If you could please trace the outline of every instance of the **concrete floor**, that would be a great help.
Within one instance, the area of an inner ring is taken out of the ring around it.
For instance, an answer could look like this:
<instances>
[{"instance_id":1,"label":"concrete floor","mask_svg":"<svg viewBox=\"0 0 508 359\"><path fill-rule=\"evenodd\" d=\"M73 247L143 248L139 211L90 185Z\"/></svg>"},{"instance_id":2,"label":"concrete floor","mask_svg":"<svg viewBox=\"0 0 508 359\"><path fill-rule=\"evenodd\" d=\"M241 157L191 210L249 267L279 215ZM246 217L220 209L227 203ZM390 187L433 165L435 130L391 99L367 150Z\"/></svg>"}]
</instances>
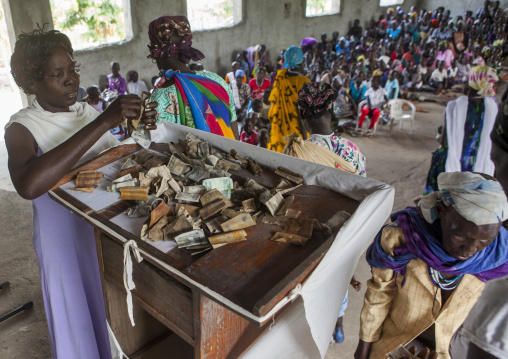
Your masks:
<instances>
[{"instance_id":1,"label":"concrete floor","mask_svg":"<svg viewBox=\"0 0 508 359\"><path fill-rule=\"evenodd\" d=\"M0 260L0 282L11 281L11 287L6 290L0 290L0 315L30 300L34 302L33 309L18 315L0 324L0 359L31 359L50 358L51 354L41 294L41 288L36 259L31 242L31 203L20 198L13 190L6 168L7 157L4 144L0 142L0 218L2 222ZM395 129L392 137L385 128L379 125L377 134L371 138L362 137L353 139L367 157L367 172L368 176L394 186L396 190L394 211L412 204L412 199L422 193L427 172L430 164L431 152L438 147L435 137L437 127L442 123L443 105L424 103L418 105L429 113L417 113L414 135L408 135L409 125L401 131ZM362 257L356 271L356 278L364 284L361 291L357 293L350 287L349 307L344 320L346 339L343 344L331 344L325 358L352 358L358 340L359 322L359 315L363 301L366 280L370 278L370 269ZM10 114L6 111L1 114L0 121L4 121Z\"/></svg>"}]
</instances>

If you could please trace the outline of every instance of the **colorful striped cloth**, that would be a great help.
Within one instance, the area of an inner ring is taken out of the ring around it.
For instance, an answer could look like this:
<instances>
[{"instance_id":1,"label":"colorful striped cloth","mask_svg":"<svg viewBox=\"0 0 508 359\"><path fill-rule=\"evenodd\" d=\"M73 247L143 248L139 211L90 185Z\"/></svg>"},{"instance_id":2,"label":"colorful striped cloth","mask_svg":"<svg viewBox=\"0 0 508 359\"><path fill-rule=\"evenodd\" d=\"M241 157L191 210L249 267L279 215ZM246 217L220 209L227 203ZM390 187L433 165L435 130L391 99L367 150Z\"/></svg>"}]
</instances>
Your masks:
<instances>
[{"instance_id":1,"label":"colorful striped cloth","mask_svg":"<svg viewBox=\"0 0 508 359\"><path fill-rule=\"evenodd\" d=\"M208 78L196 74L184 73L172 70L161 70L159 74L161 78L154 91L159 88L169 79L174 78L175 86L177 90L179 113L183 123L187 123L185 107L186 104L190 107L195 125L197 129L233 139L234 137L231 127L231 120L233 116L230 109L229 96L225 89L218 83Z\"/></svg>"}]
</instances>

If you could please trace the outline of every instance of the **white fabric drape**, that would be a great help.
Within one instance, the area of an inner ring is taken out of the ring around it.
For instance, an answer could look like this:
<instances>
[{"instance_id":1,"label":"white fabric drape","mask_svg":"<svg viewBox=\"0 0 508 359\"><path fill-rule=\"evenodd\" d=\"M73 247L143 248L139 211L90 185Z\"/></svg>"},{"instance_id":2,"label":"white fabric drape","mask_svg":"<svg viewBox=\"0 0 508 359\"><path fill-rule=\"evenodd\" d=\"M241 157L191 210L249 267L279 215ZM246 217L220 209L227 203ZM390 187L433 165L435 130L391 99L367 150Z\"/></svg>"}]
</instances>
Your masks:
<instances>
[{"instance_id":1,"label":"white fabric drape","mask_svg":"<svg viewBox=\"0 0 508 359\"><path fill-rule=\"evenodd\" d=\"M445 110L446 118L446 128L448 148L448 153L445 166L446 172L461 172L461 166L460 161L462 154L464 136L464 129L469 101L467 96L461 96L456 100L449 102ZM485 96L484 100L485 104L485 111L481 136L476 160L473 171L487 174L493 176L495 167L490 157L492 142L490 138L490 134L492 130L497 116L498 108L496 101L493 97Z\"/></svg>"},{"instance_id":2,"label":"white fabric drape","mask_svg":"<svg viewBox=\"0 0 508 359\"><path fill-rule=\"evenodd\" d=\"M306 184L319 186L340 193L362 203L340 230L327 254L313 272L302 285L299 297L298 290L290 292L287 297L277 304L277 308L288 306L272 325L266 325L266 330L249 348L241 358L288 359L321 358L325 356L339 311L351 278L360 257L381 227L391 212L394 198L394 189L383 183L325 166L305 161L257 147L180 125L168 123L164 131L164 142L177 141L185 138L187 133L195 134L220 149L228 152L234 148L239 155L255 159L258 163L273 169L282 166L303 174ZM183 273L139 249L144 259L152 261L163 267L169 272L193 285L197 286L211 298L231 308L254 321L263 322L271 315L260 318L224 298L220 295L194 281ZM127 239L119 236L111 230L85 213L80 213L91 223L127 243ZM76 210L73 206L53 194L55 198ZM161 136L152 131L152 138Z\"/></svg>"}]
</instances>

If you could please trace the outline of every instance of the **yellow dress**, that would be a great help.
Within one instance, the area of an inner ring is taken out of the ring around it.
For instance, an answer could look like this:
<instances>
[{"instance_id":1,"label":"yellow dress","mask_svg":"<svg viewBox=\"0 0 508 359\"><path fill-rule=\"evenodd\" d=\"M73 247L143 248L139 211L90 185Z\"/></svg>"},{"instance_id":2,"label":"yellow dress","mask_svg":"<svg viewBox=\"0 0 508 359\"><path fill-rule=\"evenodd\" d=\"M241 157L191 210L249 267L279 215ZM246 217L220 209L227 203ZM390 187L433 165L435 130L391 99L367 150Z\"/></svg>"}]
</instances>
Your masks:
<instances>
[{"instance_id":1,"label":"yellow dress","mask_svg":"<svg viewBox=\"0 0 508 359\"><path fill-rule=\"evenodd\" d=\"M298 97L298 93L305 83L311 81L306 77L299 75L290 76L287 69L282 69L278 71L272 91L268 100L273 103L270 109L268 116L271 125L270 142L268 145L268 149L282 153L286 143L282 138L293 133L298 133L303 137L299 124L298 117L298 107L297 103Z\"/></svg>"}]
</instances>

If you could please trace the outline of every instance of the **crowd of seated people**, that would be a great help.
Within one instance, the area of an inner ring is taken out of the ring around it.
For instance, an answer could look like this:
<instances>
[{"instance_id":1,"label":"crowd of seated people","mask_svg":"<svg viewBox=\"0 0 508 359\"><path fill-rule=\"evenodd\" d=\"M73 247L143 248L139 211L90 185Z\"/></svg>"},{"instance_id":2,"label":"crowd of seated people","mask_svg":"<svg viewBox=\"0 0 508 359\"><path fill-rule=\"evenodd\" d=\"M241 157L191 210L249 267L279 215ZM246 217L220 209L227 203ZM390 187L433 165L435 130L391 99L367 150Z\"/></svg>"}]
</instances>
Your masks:
<instances>
[{"instance_id":1,"label":"crowd of seated people","mask_svg":"<svg viewBox=\"0 0 508 359\"><path fill-rule=\"evenodd\" d=\"M370 117L369 127L366 132L352 130L351 135L372 135L372 129L378 119L386 119L382 110L387 101L399 98L411 98L411 92L424 91L444 94L454 89L459 92L461 84L467 84L468 74L474 66L489 66L499 71L502 59L508 52L508 16L499 6L499 1L486 1L485 6L476 11L467 11L463 14L452 17L450 11L442 7L429 11L422 9L418 11L413 7L407 13L399 7L388 9L363 27L359 20L355 20L344 37L336 30L331 37L323 32L319 39L307 36L299 43L304 58L298 69L299 74L306 77L312 82L329 83L338 94L333 106L334 120L359 117L363 114ZM279 71L285 67L284 49L272 62L265 44L249 47L235 55L235 60L225 78L233 90L237 119L243 128L249 122L248 130L255 134L264 128L270 135L271 126L269 97ZM135 70L129 71L127 81L120 73L119 62L113 62L107 85L99 88L101 95L98 100L95 89L89 89L94 94L88 101L95 107L104 109L113 98L124 93L139 93L147 88ZM190 63L189 69L203 70L202 63ZM246 142L259 145L252 135L245 134ZM129 135L121 125L115 134L122 136ZM373 83L384 91L371 91ZM369 98L369 94L378 93L377 99ZM359 108L361 103L365 108Z\"/></svg>"},{"instance_id":2,"label":"crowd of seated people","mask_svg":"<svg viewBox=\"0 0 508 359\"><path fill-rule=\"evenodd\" d=\"M340 94L334 104L334 118L355 117L363 112L358 107L363 100L369 114L377 113L388 100L399 98L411 98L411 92L424 91L441 95L453 90L459 92L463 90L462 84L467 84L468 73L474 66L489 66L499 72L501 60L508 52L506 40L508 29L508 16L499 6L499 1L486 1L484 6L475 12L471 11L452 17L450 11L442 7L429 11L423 9L418 11L413 6L408 13L400 8L389 8L375 20L371 20L366 27L362 27L359 20L355 20L346 35L341 37L338 31L334 31L330 39L326 33L321 34L320 39L309 37L302 39L300 45L303 55L303 61L299 68L300 74L309 78L313 82L327 82ZM284 49L271 64L265 45L255 45L237 54L230 77L237 77L237 70L242 75L245 86L230 82L231 87L246 88L243 92L250 92L250 98L244 93L247 105L237 106L239 122L247 121L253 98L264 98L263 93L273 87L276 80L277 71L284 67ZM373 83L378 83L387 96L379 97L382 101L373 108L369 107L373 99L367 101L367 94ZM265 118L261 128L270 129L270 118ZM378 116L373 116L369 129L373 126ZM352 131L353 137L363 132ZM371 131L366 131L365 135L371 135Z\"/></svg>"}]
</instances>

